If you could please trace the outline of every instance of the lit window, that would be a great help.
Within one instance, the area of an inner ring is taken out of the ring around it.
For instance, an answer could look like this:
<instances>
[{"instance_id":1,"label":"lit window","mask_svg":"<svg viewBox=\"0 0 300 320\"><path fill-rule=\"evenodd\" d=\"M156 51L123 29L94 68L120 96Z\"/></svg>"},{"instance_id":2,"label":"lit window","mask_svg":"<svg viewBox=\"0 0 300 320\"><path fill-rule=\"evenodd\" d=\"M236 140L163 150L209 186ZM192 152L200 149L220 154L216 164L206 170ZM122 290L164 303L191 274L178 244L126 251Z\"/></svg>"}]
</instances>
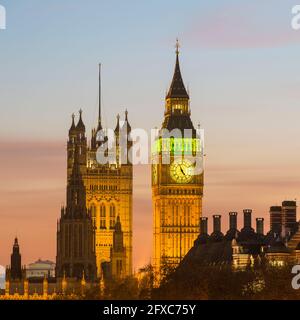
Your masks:
<instances>
[{"instance_id":1,"label":"lit window","mask_svg":"<svg viewBox=\"0 0 300 320\"><path fill-rule=\"evenodd\" d=\"M114 204L113 203L110 207L110 227L112 230L115 226L116 209L116 208Z\"/></svg>"},{"instance_id":2,"label":"lit window","mask_svg":"<svg viewBox=\"0 0 300 320\"><path fill-rule=\"evenodd\" d=\"M93 222L94 226L95 225L96 217L96 206L93 204L91 207L91 214Z\"/></svg>"},{"instance_id":3,"label":"lit window","mask_svg":"<svg viewBox=\"0 0 300 320\"><path fill-rule=\"evenodd\" d=\"M100 228L102 229L106 229L106 208L104 204L103 203L100 207Z\"/></svg>"}]
</instances>

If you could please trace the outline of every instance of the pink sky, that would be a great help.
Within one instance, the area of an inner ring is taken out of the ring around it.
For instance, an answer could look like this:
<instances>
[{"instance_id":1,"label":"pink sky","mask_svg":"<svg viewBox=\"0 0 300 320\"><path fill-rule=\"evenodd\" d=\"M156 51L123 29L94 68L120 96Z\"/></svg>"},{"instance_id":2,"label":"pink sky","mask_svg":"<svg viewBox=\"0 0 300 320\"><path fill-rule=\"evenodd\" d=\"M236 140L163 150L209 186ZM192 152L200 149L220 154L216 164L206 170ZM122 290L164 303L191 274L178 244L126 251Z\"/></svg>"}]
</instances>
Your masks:
<instances>
[{"instance_id":1,"label":"pink sky","mask_svg":"<svg viewBox=\"0 0 300 320\"><path fill-rule=\"evenodd\" d=\"M259 4L254 1L246 3L243 2L231 4L227 2L219 5L217 9L213 10L209 10L201 13L197 12L192 16L190 24L186 27L183 33L184 37L190 44L205 48L239 48L249 49L258 48L267 48L278 47L300 43L299 34L292 29L290 24L291 16L290 12L292 7L292 1L290 6L286 3L275 0L271 1L260 1Z\"/></svg>"},{"instance_id":2,"label":"pink sky","mask_svg":"<svg viewBox=\"0 0 300 320\"><path fill-rule=\"evenodd\" d=\"M1 34L0 69L1 94L0 161L0 265L8 265L14 237L19 236L24 265L39 258L55 260L56 221L59 216L61 204L65 202L66 175L66 139L71 113L83 108L85 121L88 130L96 123L98 92L98 63L103 61L103 118L107 123L115 124L116 114L128 109L131 126L148 129L160 125L163 117L164 93L171 80L175 61L174 49L175 37L180 37L181 46L180 60L184 81L190 88L192 117L195 125L200 122L205 131L206 160L203 215L223 214L223 231L227 229L228 211L239 211L239 225L242 226L242 208L253 208L255 217L265 217L268 230L268 208L285 200L299 198L300 182L300 126L300 89L300 31L291 30L291 7L296 4L292 0L252 1L246 4L236 0L220 4L220 1L192 1L188 7L185 2L161 1L158 6L155 2L137 2L131 5L124 2L117 11L114 2L91 1L88 7L84 1L77 1L75 6L60 1L59 9L50 1L39 2L29 0L20 2L8 1L6 5L9 15L9 27ZM139 166L135 168L134 191L134 267L139 267L149 262L151 255L152 222L150 176L150 166ZM170 6L175 9L170 16Z\"/></svg>"},{"instance_id":3,"label":"pink sky","mask_svg":"<svg viewBox=\"0 0 300 320\"><path fill-rule=\"evenodd\" d=\"M61 204L65 202L65 181L66 177L65 148L65 142L39 142L35 141L25 142L1 141L0 146L1 153L0 162L0 174L1 178L0 191L0 212L1 216L0 233L0 264L5 265L9 263L13 240L16 234L19 238L24 265L39 258L55 260L56 236L56 221L59 216ZM291 166L287 168L278 161L273 164L259 163L264 157L242 164L243 157L247 157L247 152L237 157L239 152L232 154L230 158L217 156L224 151L222 147L214 149L209 148L206 160L205 181L204 215L210 217L217 212L223 214L223 231L227 230L227 215L229 211L240 211L239 224L242 225L242 208L250 208L254 210L253 225L255 217L266 217L266 230L269 224L268 213L269 206L278 204L285 199L292 199L297 194L300 187L300 173L295 162L291 161ZM150 175L150 166L135 166L134 173L134 264L136 269L149 262L151 257L152 221ZM209 224L211 230L211 218Z\"/></svg>"}]
</instances>

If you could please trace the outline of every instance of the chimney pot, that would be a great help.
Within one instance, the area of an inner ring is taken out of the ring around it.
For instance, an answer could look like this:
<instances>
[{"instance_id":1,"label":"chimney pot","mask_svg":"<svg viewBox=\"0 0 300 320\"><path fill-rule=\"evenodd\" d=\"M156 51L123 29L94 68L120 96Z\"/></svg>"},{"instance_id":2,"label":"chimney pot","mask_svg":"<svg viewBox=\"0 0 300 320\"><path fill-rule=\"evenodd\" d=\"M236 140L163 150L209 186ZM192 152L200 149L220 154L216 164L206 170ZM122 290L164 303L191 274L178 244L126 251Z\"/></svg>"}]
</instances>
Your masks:
<instances>
[{"instance_id":1,"label":"chimney pot","mask_svg":"<svg viewBox=\"0 0 300 320\"><path fill-rule=\"evenodd\" d=\"M247 228L251 228L252 226L252 210L250 209L245 209L243 210L244 216L244 227Z\"/></svg>"},{"instance_id":2,"label":"chimney pot","mask_svg":"<svg viewBox=\"0 0 300 320\"><path fill-rule=\"evenodd\" d=\"M207 234L208 232L208 218L206 217L201 217L200 220L200 234Z\"/></svg>"},{"instance_id":3,"label":"chimney pot","mask_svg":"<svg viewBox=\"0 0 300 320\"><path fill-rule=\"evenodd\" d=\"M237 212L229 212L229 229L237 229Z\"/></svg>"},{"instance_id":4,"label":"chimney pot","mask_svg":"<svg viewBox=\"0 0 300 320\"><path fill-rule=\"evenodd\" d=\"M257 234L263 235L264 233L264 218L256 218L256 230Z\"/></svg>"},{"instance_id":5,"label":"chimney pot","mask_svg":"<svg viewBox=\"0 0 300 320\"><path fill-rule=\"evenodd\" d=\"M221 232L221 215L214 215L213 218L213 232Z\"/></svg>"},{"instance_id":6,"label":"chimney pot","mask_svg":"<svg viewBox=\"0 0 300 320\"><path fill-rule=\"evenodd\" d=\"M271 231L275 232L279 234L281 233L282 229L282 207L280 206L274 206L270 207L270 227Z\"/></svg>"}]
</instances>

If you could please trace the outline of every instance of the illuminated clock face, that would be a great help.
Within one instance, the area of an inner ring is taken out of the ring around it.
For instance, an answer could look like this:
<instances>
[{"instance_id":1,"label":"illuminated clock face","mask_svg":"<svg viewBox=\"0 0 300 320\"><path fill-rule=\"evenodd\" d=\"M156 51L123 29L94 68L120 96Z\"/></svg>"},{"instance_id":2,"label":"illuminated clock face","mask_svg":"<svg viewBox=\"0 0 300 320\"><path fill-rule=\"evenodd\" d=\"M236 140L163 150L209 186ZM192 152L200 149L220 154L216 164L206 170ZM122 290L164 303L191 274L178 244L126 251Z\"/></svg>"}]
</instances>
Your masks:
<instances>
[{"instance_id":1,"label":"illuminated clock face","mask_svg":"<svg viewBox=\"0 0 300 320\"><path fill-rule=\"evenodd\" d=\"M175 160L172 164L170 168L170 174L172 179L177 183L188 183L192 180L194 173L194 167L192 163L188 160L184 160L180 159L179 160Z\"/></svg>"}]
</instances>

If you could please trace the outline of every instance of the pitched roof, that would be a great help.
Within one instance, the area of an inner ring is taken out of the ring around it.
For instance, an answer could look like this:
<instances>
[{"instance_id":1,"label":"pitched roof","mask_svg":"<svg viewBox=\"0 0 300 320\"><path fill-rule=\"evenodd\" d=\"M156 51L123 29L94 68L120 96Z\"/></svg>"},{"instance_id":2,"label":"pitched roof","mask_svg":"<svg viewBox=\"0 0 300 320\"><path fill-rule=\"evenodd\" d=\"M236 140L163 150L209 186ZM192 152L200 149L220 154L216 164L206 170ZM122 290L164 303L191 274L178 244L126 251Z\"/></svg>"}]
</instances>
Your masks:
<instances>
[{"instance_id":1,"label":"pitched roof","mask_svg":"<svg viewBox=\"0 0 300 320\"><path fill-rule=\"evenodd\" d=\"M176 54L176 61L174 73L171 85L167 95L166 98L185 98L189 99L189 96L185 88L182 77L180 69L179 60L179 52L177 49Z\"/></svg>"},{"instance_id":2,"label":"pitched roof","mask_svg":"<svg viewBox=\"0 0 300 320\"><path fill-rule=\"evenodd\" d=\"M72 124L69 130L69 133L73 133L76 129L75 122L75 116L76 115L72 114Z\"/></svg>"},{"instance_id":3,"label":"pitched roof","mask_svg":"<svg viewBox=\"0 0 300 320\"><path fill-rule=\"evenodd\" d=\"M85 131L85 126L82 119L82 110L80 110L79 112L80 118L79 116L79 120L77 124L76 129L79 130Z\"/></svg>"}]
</instances>

